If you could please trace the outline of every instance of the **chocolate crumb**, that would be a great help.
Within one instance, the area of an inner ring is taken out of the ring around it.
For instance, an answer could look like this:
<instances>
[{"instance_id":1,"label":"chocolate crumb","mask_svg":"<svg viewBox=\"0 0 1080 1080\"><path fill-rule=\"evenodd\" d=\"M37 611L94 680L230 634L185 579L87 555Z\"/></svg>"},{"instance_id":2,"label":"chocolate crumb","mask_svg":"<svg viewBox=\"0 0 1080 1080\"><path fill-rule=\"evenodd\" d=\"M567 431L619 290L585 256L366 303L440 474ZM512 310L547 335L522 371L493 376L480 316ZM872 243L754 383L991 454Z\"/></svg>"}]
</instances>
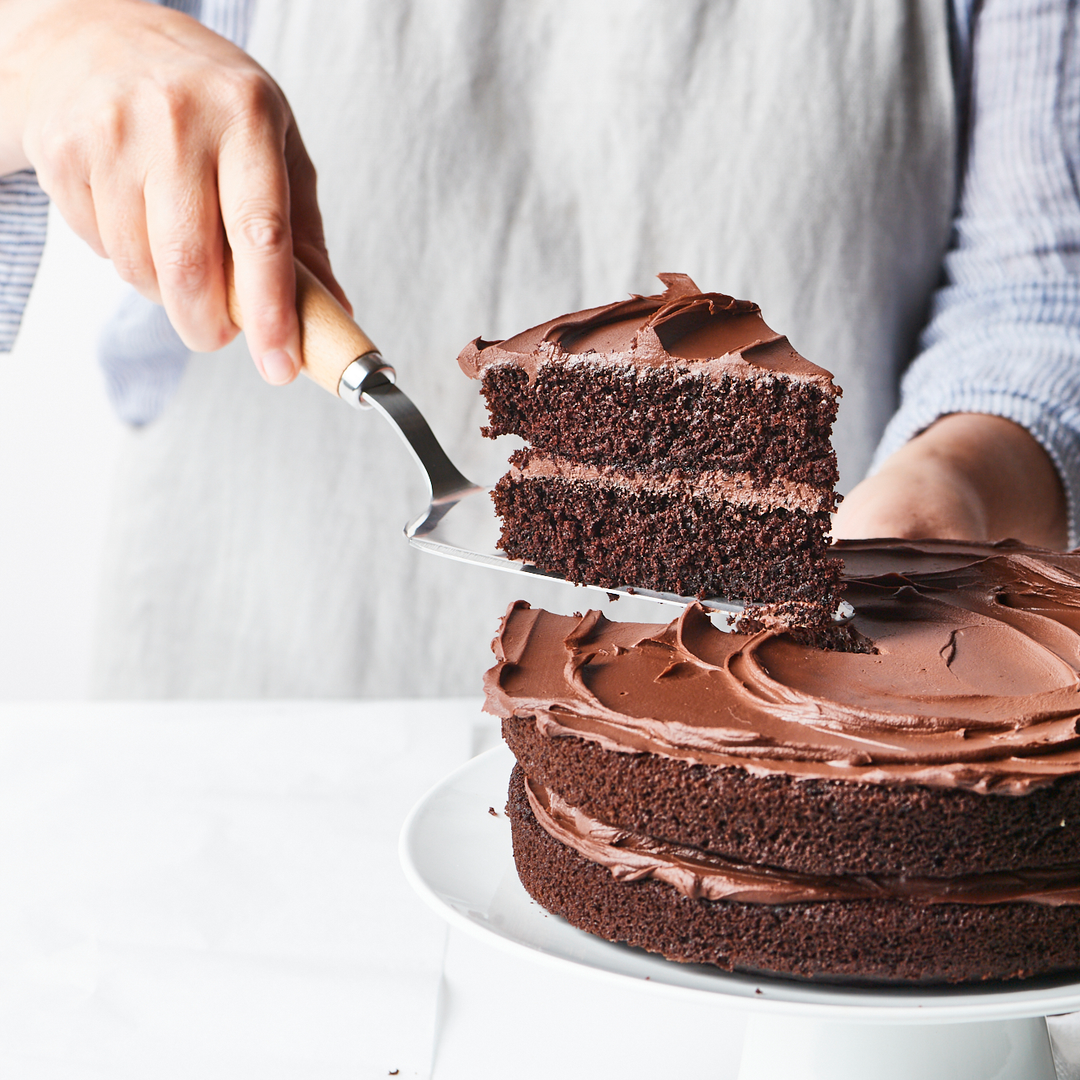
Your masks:
<instances>
[{"instance_id":1,"label":"chocolate crumb","mask_svg":"<svg viewBox=\"0 0 1080 1080\"><path fill-rule=\"evenodd\" d=\"M620 600L620 594L616 593L609 592L605 595L607 595L609 601L614 602Z\"/></svg>"},{"instance_id":2,"label":"chocolate crumb","mask_svg":"<svg viewBox=\"0 0 1080 1080\"><path fill-rule=\"evenodd\" d=\"M489 814L494 817L498 817L498 813L493 806L489 806L488 811Z\"/></svg>"},{"instance_id":3,"label":"chocolate crumb","mask_svg":"<svg viewBox=\"0 0 1080 1080\"><path fill-rule=\"evenodd\" d=\"M388 1075L393 1076L395 1076L399 1074L399 1070L397 1069L393 1069L388 1072Z\"/></svg>"},{"instance_id":4,"label":"chocolate crumb","mask_svg":"<svg viewBox=\"0 0 1080 1080\"><path fill-rule=\"evenodd\" d=\"M762 994L762 992L760 988L755 988L755 994L759 994L758 995Z\"/></svg>"},{"instance_id":5,"label":"chocolate crumb","mask_svg":"<svg viewBox=\"0 0 1080 1080\"><path fill-rule=\"evenodd\" d=\"M870 655L878 655L879 650L872 640L850 625L833 626L813 628L793 628L787 632L793 640L802 646L828 651Z\"/></svg>"}]
</instances>

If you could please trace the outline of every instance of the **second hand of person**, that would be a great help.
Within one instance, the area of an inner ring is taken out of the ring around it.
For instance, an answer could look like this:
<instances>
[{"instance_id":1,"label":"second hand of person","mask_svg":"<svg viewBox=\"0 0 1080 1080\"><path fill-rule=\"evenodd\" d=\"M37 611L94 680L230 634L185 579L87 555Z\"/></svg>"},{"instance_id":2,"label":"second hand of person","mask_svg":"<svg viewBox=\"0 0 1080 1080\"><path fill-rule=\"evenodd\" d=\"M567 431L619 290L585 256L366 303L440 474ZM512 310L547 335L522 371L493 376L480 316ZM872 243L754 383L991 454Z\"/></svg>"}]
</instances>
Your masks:
<instances>
[{"instance_id":1,"label":"second hand of person","mask_svg":"<svg viewBox=\"0 0 1080 1080\"><path fill-rule=\"evenodd\" d=\"M842 503L834 518L833 533L835 539L879 537L960 539L987 541L1012 538L1037 546L1060 550L1068 546L1067 502L1057 470L1043 448L1026 429L1006 419L985 414L959 413L944 416L889 457L879 471L857 485Z\"/></svg>"}]
</instances>

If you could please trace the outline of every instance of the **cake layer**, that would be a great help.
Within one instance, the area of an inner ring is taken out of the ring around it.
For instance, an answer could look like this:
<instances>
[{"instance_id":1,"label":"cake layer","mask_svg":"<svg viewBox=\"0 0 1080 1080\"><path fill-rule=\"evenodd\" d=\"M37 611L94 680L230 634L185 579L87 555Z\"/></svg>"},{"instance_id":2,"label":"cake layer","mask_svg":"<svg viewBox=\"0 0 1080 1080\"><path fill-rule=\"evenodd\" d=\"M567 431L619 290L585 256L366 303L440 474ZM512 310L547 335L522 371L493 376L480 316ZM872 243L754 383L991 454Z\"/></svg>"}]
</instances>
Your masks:
<instances>
[{"instance_id":1,"label":"cake layer","mask_svg":"<svg viewBox=\"0 0 1080 1080\"><path fill-rule=\"evenodd\" d=\"M813 875L918 875L932 877L1052 869L1080 861L1080 776L1069 777L1020 797L987 796L964 790L816 780L799 781L784 775L755 776L742 768L693 764L654 754L613 752L580 737L543 737L532 719L507 718L502 722L503 737L529 777L558 793L569 805L616 828L719 854L738 861Z\"/></svg>"},{"instance_id":2,"label":"cake layer","mask_svg":"<svg viewBox=\"0 0 1080 1080\"><path fill-rule=\"evenodd\" d=\"M895 899L867 899L766 904L689 898L664 881L619 882L608 869L586 859L542 830L531 810L519 767L512 776L507 812L511 820L515 861L523 886L539 904L583 930L685 962L710 963L727 970L772 973L826 981L935 983L1017 978L1068 971L1080 967L1080 905L1053 906L1023 902L989 904L919 903Z\"/></svg>"},{"instance_id":3,"label":"cake layer","mask_svg":"<svg viewBox=\"0 0 1080 1080\"><path fill-rule=\"evenodd\" d=\"M508 363L490 365L483 370L482 388L491 418L485 436L518 435L536 449L583 463L631 468L646 475L662 475L676 469L691 473L719 470L759 477L783 477L791 481L831 489L839 476L830 439L837 406L835 394L818 385L758 374L750 378L693 374L682 364L646 369L592 357L540 364L532 382L523 368Z\"/></svg>"},{"instance_id":4,"label":"cake layer","mask_svg":"<svg viewBox=\"0 0 1080 1080\"><path fill-rule=\"evenodd\" d=\"M702 293L686 275L661 274L666 290L657 296L634 296L629 300L560 317L501 342L473 341L458 358L467 375L480 380L492 420L487 435L516 434L540 450L585 464L626 466L644 474L661 475L677 468L692 473L715 470L789 479L831 489L838 478L830 438L840 392L827 372L806 360L764 323L758 305L717 293Z\"/></svg>"},{"instance_id":5,"label":"cake layer","mask_svg":"<svg viewBox=\"0 0 1080 1080\"><path fill-rule=\"evenodd\" d=\"M499 545L511 558L523 560L572 581L608 587L632 586L688 596L723 596L758 603L782 604L809 623L828 622L836 608L840 565L824 553L831 520L827 510L813 514L781 508L763 510L692 496L658 486L633 491L619 486L548 476L507 475L494 487L493 500L503 528Z\"/></svg>"},{"instance_id":6,"label":"cake layer","mask_svg":"<svg viewBox=\"0 0 1080 1080\"><path fill-rule=\"evenodd\" d=\"M740 860L616 827L589 815L565 801L560 795L526 774L523 785L532 812L542 830L589 861L605 867L621 883L650 879L666 882L688 898L726 899L769 904L784 904L803 901L844 901L862 899L894 899L924 903L996 904L1020 901L1056 906L1080 904L1080 861L1047 868L947 875L893 874L810 874Z\"/></svg>"},{"instance_id":7,"label":"cake layer","mask_svg":"<svg viewBox=\"0 0 1080 1080\"><path fill-rule=\"evenodd\" d=\"M1039 552L1016 545L852 543L834 548L849 562L846 596L855 607L854 630L876 644L877 653L826 652L801 643L797 635L773 629L750 635L720 633L696 605L668 626L610 623L596 611L579 618L556 616L512 604L495 643L497 666L486 675L487 709L502 717L534 718L544 737L576 736L613 751L655 754L693 764L741 768L752 775L960 789L1011 797L1080 773L1080 555Z\"/></svg>"}]
</instances>

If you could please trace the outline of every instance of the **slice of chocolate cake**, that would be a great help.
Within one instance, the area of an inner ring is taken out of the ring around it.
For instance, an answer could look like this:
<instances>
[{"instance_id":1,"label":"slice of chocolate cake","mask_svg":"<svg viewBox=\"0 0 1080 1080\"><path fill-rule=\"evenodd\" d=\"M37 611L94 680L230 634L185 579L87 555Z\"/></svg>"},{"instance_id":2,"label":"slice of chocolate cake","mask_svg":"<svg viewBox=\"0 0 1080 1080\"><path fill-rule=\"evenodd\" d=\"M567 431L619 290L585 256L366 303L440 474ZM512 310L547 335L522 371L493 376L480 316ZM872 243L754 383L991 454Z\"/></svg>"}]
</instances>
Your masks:
<instances>
[{"instance_id":1,"label":"slice of chocolate cake","mask_svg":"<svg viewBox=\"0 0 1080 1080\"><path fill-rule=\"evenodd\" d=\"M512 604L494 644L498 663L486 676L487 710L503 718L503 735L517 759L508 806L519 876L536 901L582 929L683 961L830 981L928 983L1006 979L1080 971L1080 553L1058 554L1013 545L865 542L841 543L857 631L878 643L876 653L814 650L792 632L721 633L695 605L667 627L608 622L597 612L567 618Z\"/></svg>"},{"instance_id":2,"label":"slice of chocolate cake","mask_svg":"<svg viewBox=\"0 0 1080 1080\"><path fill-rule=\"evenodd\" d=\"M763 321L759 306L718 293L702 293L686 275L664 274L665 292L561 317L501 342L473 341L458 358L464 372L481 380L490 415L486 436L518 435L530 445L512 456L510 470L497 485L493 498L504 525L500 545L509 555L570 580L612 588L631 586L687 596L722 596L747 602L750 614L764 624L824 625L838 605L839 564L826 551L838 469L830 438L840 392L828 372L806 361Z\"/></svg>"}]
</instances>

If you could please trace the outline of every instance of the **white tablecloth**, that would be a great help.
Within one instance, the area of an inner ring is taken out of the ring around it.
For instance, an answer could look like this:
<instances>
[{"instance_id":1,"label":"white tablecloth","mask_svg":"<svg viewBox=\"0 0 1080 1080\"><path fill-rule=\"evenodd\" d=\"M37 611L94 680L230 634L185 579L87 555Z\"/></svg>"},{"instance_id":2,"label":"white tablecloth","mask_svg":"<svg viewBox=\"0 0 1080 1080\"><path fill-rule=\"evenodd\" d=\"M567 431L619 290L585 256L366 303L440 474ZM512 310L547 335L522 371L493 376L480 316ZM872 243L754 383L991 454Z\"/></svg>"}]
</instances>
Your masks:
<instances>
[{"instance_id":1,"label":"white tablecloth","mask_svg":"<svg viewBox=\"0 0 1080 1080\"><path fill-rule=\"evenodd\" d=\"M386 703L207 703L0 705L0 1076L19 1080L168 1080L173 1077L338 1080L397 1076L460 1080L619 1076L621 1080L674 1075L725 1078L737 1075L744 1018L707 1001L692 1007L628 987L623 991L519 961L447 927L410 892L397 865L397 834L408 809L431 785L495 736L475 701L399 701Z\"/></svg>"}]
</instances>

